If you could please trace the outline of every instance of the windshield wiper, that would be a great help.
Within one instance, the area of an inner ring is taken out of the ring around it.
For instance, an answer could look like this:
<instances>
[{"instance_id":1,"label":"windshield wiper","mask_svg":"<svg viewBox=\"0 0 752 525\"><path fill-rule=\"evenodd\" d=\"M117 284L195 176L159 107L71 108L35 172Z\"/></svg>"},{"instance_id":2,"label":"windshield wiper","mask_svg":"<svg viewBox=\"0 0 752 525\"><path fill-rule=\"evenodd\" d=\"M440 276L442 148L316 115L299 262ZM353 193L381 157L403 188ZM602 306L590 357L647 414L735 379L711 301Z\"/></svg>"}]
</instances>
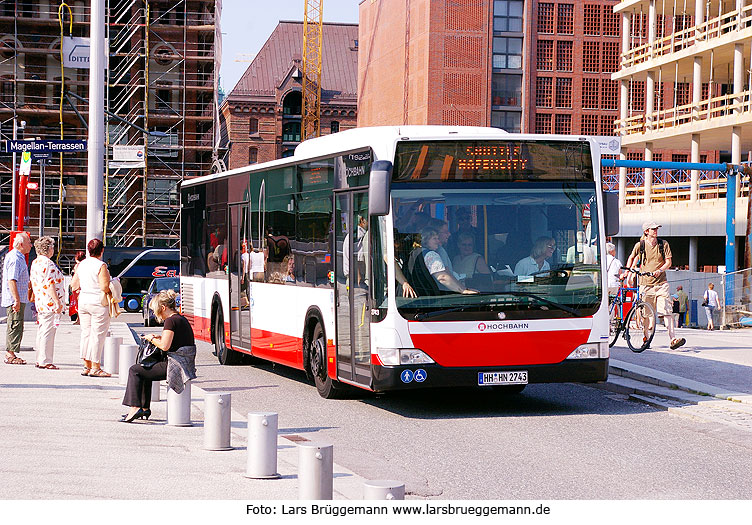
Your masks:
<instances>
[{"instance_id":1,"label":"windshield wiper","mask_svg":"<svg viewBox=\"0 0 752 525\"><path fill-rule=\"evenodd\" d=\"M509 295L519 297L531 297L539 302L570 313L576 317L583 317L583 314L579 310L551 300L539 295L530 292L510 291L503 292L495 292L483 293L484 296L495 295Z\"/></svg>"},{"instance_id":2,"label":"windshield wiper","mask_svg":"<svg viewBox=\"0 0 752 525\"><path fill-rule=\"evenodd\" d=\"M466 307L472 305L466 305L459 307L448 308L422 313L416 313L414 317L415 320L420 321L436 316L459 311L464 311Z\"/></svg>"}]
</instances>

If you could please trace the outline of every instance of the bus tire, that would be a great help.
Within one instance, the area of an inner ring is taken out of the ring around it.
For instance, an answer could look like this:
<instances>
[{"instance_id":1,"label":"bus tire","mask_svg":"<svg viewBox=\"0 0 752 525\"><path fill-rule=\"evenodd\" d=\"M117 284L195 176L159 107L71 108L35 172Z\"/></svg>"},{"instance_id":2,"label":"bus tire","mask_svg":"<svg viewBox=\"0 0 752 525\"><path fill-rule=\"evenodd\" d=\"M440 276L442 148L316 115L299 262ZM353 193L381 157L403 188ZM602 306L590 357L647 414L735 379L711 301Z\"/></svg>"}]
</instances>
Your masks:
<instances>
[{"instance_id":1,"label":"bus tire","mask_svg":"<svg viewBox=\"0 0 752 525\"><path fill-rule=\"evenodd\" d=\"M227 347L225 343L224 330L224 323L223 314L221 308L218 308L214 320L214 336L215 352L220 363L220 364L230 366L240 364L242 360L242 355Z\"/></svg>"},{"instance_id":2,"label":"bus tire","mask_svg":"<svg viewBox=\"0 0 752 525\"><path fill-rule=\"evenodd\" d=\"M335 399L341 396L341 388L328 376L327 369L327 348L325 335L320 322L316 321L310 335L308 350L308 356L311 372L317 389L320 396L326 399Z\"/></svg>"}]
</instances>

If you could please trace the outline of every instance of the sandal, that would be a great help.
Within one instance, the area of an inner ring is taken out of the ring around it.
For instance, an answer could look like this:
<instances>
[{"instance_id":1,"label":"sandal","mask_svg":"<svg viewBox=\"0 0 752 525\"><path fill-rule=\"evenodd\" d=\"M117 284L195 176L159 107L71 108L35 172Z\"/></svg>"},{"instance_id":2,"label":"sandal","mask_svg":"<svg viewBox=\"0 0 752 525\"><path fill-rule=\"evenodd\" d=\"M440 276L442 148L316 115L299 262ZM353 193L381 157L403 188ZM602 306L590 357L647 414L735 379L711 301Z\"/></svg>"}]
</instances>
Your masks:
<instances>
[{"instance_id":1,"label":"sandal","mask_svg":"<svg viewBox=\"0 0 752 525\"><path fill-rule=\"evenodd\" d=\"M98 377L107 378L112 376L108 373L104 371L100 368L96 368L98 369L93 369L88 375L91 377Z\"/></svg>"},{"instance_id":2,"label":"sandal","mask_svg":"<svg viewBox=\"0 0 752 525\"><path fill-rule=\"evenodd\" d=\"M49 363L51 364L42 365L36 364L36 368L42 369L55 370L59 370L59 368L53 364Z\"/></svg>"},{"instance_id":3,"label":"sandal","mask_svg":"<svg viewBox=\"0 0 752 525\"><path fill-rule=\"evenodd\" d=\"M14 355L15 356L6 356L5 360L5 364L10 364L25 365L26 361Z\"/></svg>"},{"instance_id":4,"label":"sandal","mask_svg":"<svg viewBox=\"0 0 752 525\"><path fill-rule=\"evenodd\" d=\"M91 369L87 367L84 367L82 372L81 375L84 376L88 376L90 373Z\"/></svg>"}]
</instances>

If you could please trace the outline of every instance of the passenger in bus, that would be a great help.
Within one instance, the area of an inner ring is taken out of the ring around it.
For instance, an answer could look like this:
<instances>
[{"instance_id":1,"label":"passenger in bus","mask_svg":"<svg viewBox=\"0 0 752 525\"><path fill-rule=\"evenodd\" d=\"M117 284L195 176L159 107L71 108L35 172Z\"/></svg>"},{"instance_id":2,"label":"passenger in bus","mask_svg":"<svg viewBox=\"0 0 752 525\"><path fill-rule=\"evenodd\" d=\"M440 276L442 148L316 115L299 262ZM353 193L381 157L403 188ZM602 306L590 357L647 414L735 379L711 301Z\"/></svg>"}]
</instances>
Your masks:
<instances>
[{"instance_id":1,"label":"passenger in bus","mask_svg":"<svg viewBox=\"0 0 752 525\"><path fill-rule=\"evenodd\" d=\"M408 262L408 268L412 276L421 279L420 274L422 266L438 286L432 286L436 290L452 291L465 294L473 294L478 293L477 290L469 289L465 285L455 278L454 274L445 266L438 250L441 246L439 232L435 229L428 227L421 232L421 247L413 251ZM425 295L436 295L436 292L428 291Z\"/></svg>"},{"instance_id":2,"label":"passenger in bus","mask_svg":"<svg viewBox=\"0 0 752 525\"><path fill-rule=\"evenodd\" d=\"M459 234L465 233L471 235L476 246L481 246L483 241L483 237L479 229L472 225L472 219L470 211L466 208L460 208L456 211L455 216L457 223L454 232L451 237L449 244L448 250L450 254L455 256L461 252L459 245ZM458 273L462 273L458 269Z\"/></svg>"},{"instance_id":3,"label":"passenger in bus","mask_svg":"<svg viewBox=\"0 0 752 525\"><path fill-rule=\"evenodd\" d=\"M404 262L401 257L404 252L403 247L404 241L399 240L405 236L401 236L395 228L394 233L394 244L395 262L394 266L395 270L396 290L404 297L414 298L418 296L416 292L409 282L403 271ZM387 256L385 252L384 257L384 261L387 262Z\"/></svg>"},{"instance_id":4,"label":"passenger in bus","mask_svg":"<svg viewBox=\"0 0 752 525\"><path fill-rule=\"evenodd\" d=\"M466 232L462 232L457 235L458 239L457 246L459 250L459 254L454 258L453 263L454 268L457 273L467 283L483 283L484 287L491 284L490 274L491 274L490 268L481 254L475 252L475 243L473 235Z\"/></svg>"},{"instance_id":5,"label":"passenger in bus","mask_svg":"<svg viewBox=\"0 0 752 525\"><path fill-rule=\"evenodd\" d=\"M258 248L254 248L250 255L250 270L253 282L264 282L266 263L265 253Z\"/></svg>"},{"instance_id":6,"label":"passenger in bus","mask_svg":"<svg viewBox=\"0 0 752 525\"><path fill-rule=\"evenodd\" d=\"M454 271L452 261L446 250L451 234L448 225L445 221L438 219L432 219L429 223L428 227L435 229L438 233L439 241L439 246L436 251L440 256L445 268L457 278L459 277Z\"/></svg>"},{"instance_id":7,"label":"passenger in bus","mask_svg":"<svg viewBox=\"0 0 752 525\"><path fill-rule=\"evenodd\" d=\"M515 264L514 274L520 276L527 276L550 270L550 264L545 260L552 256L556 248L555 242L553 238L546 236L540 236L534 243L530 256L522 259Z\"/></svg>"},{"instance_id":8,"label":"passenger in bus","mask_svg":"<svg viewBox=\"0 0 752 525\"><path fill-rule=\"evenodd\" d=\"M576 238L577 240L575 245L568 248L567 252L566 261L569 264L574 264L575 262L579 262L583 264L594 264L594 256L591 247L588 245L585 231L576 231Z\"/></svg>"}]
</instances>

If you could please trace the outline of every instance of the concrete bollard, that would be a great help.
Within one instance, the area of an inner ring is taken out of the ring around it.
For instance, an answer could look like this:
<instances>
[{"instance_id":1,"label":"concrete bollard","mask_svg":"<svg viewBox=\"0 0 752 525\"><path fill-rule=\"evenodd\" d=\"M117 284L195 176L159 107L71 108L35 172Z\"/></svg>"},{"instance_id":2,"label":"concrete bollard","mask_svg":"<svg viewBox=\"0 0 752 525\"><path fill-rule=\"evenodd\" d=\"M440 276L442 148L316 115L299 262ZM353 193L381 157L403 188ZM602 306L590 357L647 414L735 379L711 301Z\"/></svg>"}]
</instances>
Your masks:
<instances>
[{"instance_id":1,"label":"concrete bollard","mask_svg":"<svg viewBox=\"0 0 752 525\"><path fill-rule=\"evenodd\" d=\"M394 480L370 480L365 482L364 487L364 494L363 499L368 500L405 500L405 484Z\"/></svg>"},{"instance_id":2,"label":"concrete bollard","mask_svg":"<svg viewBox=\"0 0 752 525\"><path fill-rule=\"evenodd\" d=\"M257 479L271 479L278 478L277 467L277 448L278 414L270 412L250 412L248 418L247 467L245 477Z\"/></svg>"},{"instance_id":3,"label":"concrete bollard","mask_svg":"<svg viewBox=\"0 0 752 525\"><path fill-rule=\"evenodd\" d=\"M161 382L159 381L152 381L151 398L151 402L156 402L161 401Z\"/></svg>"},{"instance_id":4,"label":"concrete bollard","mask_svg":"<svg viewBox=\"0 0 752 525\"><path fill-rule=\"evenodd\" d=\"M168 386L167 393L167 424L171 426L192 426L191 419L191 380L185 383L183 392L178 394Z\"/></svg>"},{"instance_id":5,"label":"concrete bollard","mask_svg":"<svg viewBox=\"0 0 752 525\"><path fill-rule=\"evenodd\" d=\"M222 451L232 449L231 442L231 393L206 393L204 401L204 447L207 450Z\"/></svg>"},{"instance_id":6,"label":"concrete bollard","mask_svg":"<svg viewBox=\"0 0 752 525\"><path fill-rule=\"evenodd\" d=\"M120 347L122 343L122 337L106 337L103 356L103 363L101 363L101 367L108 373L115 375L119 373L119 359Z\"/></svg>"},{"instance_id":7,"label":"concrete bollard","mask_svg":"<svg viewBox=\"0 0 752 525\"><path fill-rule=\"evenodd\" d=\"M298 477L299 485L299 499L306 500L333 500L333 445L313 442L298 443L299 451Z\"/></svg>"},{"instance_id":8,"label":"concrete bollard","mask_svg":"<svg viewBox=\"0 0 752 525\"><path fill-rule=\"evenodd\" d=\"M120 346L119 365L119 384L124 386L127 385L128 376L128 372L131 366L136 363L136 359L139 349L138 345L128 344Z\"/></svg>"}]
</instances>

